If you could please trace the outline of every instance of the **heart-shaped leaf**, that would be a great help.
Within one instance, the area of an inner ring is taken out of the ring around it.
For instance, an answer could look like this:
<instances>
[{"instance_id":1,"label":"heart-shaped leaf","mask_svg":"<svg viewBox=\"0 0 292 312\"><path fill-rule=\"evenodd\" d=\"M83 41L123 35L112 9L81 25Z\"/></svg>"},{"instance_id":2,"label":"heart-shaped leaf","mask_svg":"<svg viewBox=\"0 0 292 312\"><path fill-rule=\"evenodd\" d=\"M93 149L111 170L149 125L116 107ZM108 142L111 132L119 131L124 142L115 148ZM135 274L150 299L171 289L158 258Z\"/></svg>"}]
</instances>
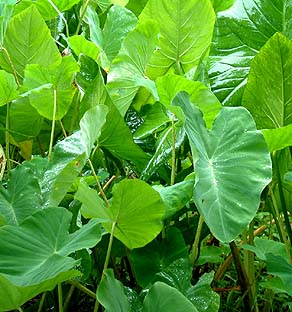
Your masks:
<instances>
[{"instance_id":1,"label":"heart-shaped leaf","mask_svg":"<svg viewBox=\"0 0 292 312\"><path fill-rule=\"evenodd\" d=\"M111 233L114 225L114 236L124 243L130 249L142 247L154 239L160 232L162 228L162 219L165 212L165 208L158 193L150 185L140 180L137 179L133 180L124 180L113 186L113 192L112 203L109 209L100 204L100 200L97 193L83 187L78 190L75 197L83 203L82 211L90 211L91 216L102 219L108 218L103 224L108 233ZM87 204L92 204L95 206L89 207Z\"/></svg>"},{"instance_id":2,"label":"heart-shaped leaf","mask_svg":"<svg viewBox=\"0 0 292 312\"><path fill-rule=\"evenodd\" d=\"M229 108L223 108L215 120L213 127L209 132L206 128L200 110L189 101L189 96L184 92L180 92L173 101L174 105L180 106L185 114L185 129L188 136L194 156L198 154L198 159L195 163L196 180L194 190L194 199L198 209L213 234L222 242L229 242L233 240L242 232L255 216L260 203L260 196L262 191L272 179L270 155L262 134L257 130L253 119L249 112L243 107Z\"/></svg>"}]
</instances>

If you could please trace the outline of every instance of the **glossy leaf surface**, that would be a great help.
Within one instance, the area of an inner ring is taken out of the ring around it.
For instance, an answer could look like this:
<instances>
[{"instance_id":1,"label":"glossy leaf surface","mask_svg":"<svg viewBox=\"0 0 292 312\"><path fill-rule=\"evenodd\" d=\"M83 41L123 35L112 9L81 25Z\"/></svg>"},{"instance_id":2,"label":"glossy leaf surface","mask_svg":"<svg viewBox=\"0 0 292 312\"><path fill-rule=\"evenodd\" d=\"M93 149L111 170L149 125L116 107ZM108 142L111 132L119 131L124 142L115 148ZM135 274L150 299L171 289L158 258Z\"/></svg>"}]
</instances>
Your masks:
<instances>
[{"instance_id":1,"label":"glossy leaf surface","mask_svg":"<svg viewBox=\"0 0 292 312\"><path fill-rule=\"evenodd\" d=\"M18 225L27 217L37 210L41 208L42 200L40 187L37 178L33 174L31 170L23 166L19 166L11 172L11 178L9 181L6 189L0 184L0 214L2 218L4 218L6 224Z\"/></svg>"},{"instance_id":2,"label":"glossy leaf surface","mask_svg":"<svg viewBox=\"0 0 292 312\"><path fill-rule=\"evenodd\" d=\"M290 38L292 37L292 25L290 17L292 12L291 0L286 1L282 0L276 1L254 0L256 1L244 0L236 0L233 5L227 10L218 13L210 59L211 65L209 73L212 89L215 94L224 105L229 105L236 106L240 105L243 92L251 61L260 49L272 35L278 32L282 32Z\"/></svg>"},{"instance_id":3,"label":"glossy leaf surface","mask_svg":"<svg viewBox=\"0 0 292 312\"><path fill-rule=\"evenodd\" d=\"M264 139L261 133L257 131L252 117L247 110L241 107L235 108L223 108L217 117L210 132L206 128L202 118L202 113L189 100L189 96L185 93L179 93L173 103L182 108L186 118L185 127L191 146L194 155L198 154L199 159L195 164L196 179L194 191L194 200L205 221L214 235L222 242L231 242L248 225L255 215L259 206L261 192L271 179L271 159Z\"/></svg>"}]
</instances>

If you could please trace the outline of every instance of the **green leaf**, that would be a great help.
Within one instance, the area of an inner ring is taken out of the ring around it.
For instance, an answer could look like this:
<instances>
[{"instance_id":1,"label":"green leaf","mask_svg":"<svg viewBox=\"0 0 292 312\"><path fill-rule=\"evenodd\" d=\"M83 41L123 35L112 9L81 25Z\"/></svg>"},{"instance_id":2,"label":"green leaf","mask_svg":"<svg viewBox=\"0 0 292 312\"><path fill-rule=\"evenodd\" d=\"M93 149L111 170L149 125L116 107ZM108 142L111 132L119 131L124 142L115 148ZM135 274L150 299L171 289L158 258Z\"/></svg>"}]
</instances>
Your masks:
<instances>
[{"instance_id":1,"label":"green leaf","mask_svg":"<svg viewBox=\"0 0 292 312\"><path fill-rule=\"evenodd\" d=\"M71 47L77 56L79 56L81 53L90 57L94 60L96 60L99 54L99 50L97 46L92 42L86 39L81 35L74 35L69 38L70 47Z\"/></svg>"},{"instance_id":2,"label":"green leaf","mask_svg":"<svg viewBox=\"0 0 292 312\"><path fill-rule=\"evenodd\" d=\"M124 116L139 88L139 87L143 86L151 92L155 99L158 99L155 83L146 76L146 67L154 50L155 49L158 35L158 25L152 21L147 21L138 24L135 29L128 33L122 44L120 51L113 61L107 79L108 83L107 88L112 99L122 116Z\"/></svg>"},{"instance_id":3,"label":"green leaf","mask_svg":"<svg viewBox=\"0 0 292 312\"><path fill-rule=\"evenodd\" d=\"M56 285L63 282L80 276L82 274L75 270L71 270L66 272L60 273L52 278L38 284L30 286L17 286L12 283L6 278L0 274L0 298L1 306L0 311L8 311L18 309L23 304L32 298L36 297L37 295L46 291L49 291L54 289Z\"/></svg>"},{"instance_id":4,"label":"green leaf","mask_svg":"<svg viewBox=\"0 0 292 312\"><path fill-rule=\"evenodd\" d=\"M282 282L282 285L281 290L286 292L287 294L291 296L292 294L292 265L285 259L280 256L272 254L273 253L268 253L266 254L267 262L267 267L268 273L276 276L279 277Z\"/></svg>"},{"instance_id":5,"label":"green leaf","mask_svg":"<svg viewBox=\"0 0 292 312\"><path fill-rule=\"evenodd\" d=\"M203 113L203 117L206 123L208 128L211 128L213 122L221 107L220 103L213 93L204 85L200 82L196 81L192 81L180 76L172 74L168 74L158 78L156 82L160 102L166 106L170 110L172 110L171 104L174 98L178 92L182 91L186 91L190 96L192 102L197 106L198 106Z\"/></svg>"},{"instance_id":6,"label":"green leaf","mask_svg":"<svg viewBox=\"0 0 292 312\"><path fill-rule=\"evenodd\" d=\"M23 166L19 165L15 169L11 171L11 177L9 181L6 189L0 184L0 213L1 217L5 219L5 224L18 225L27 217L37 210L41 208L42 200L40 187L37 178L33 174L31 170Z\"/></svg>"},{"instance_id":7,"label":"green leaf","mask_svg":"<svg viewBox=\"0 0 292 312\"><path fill-rule=\"evenodd\" d=\"M271 180L271 161L269 152L262 134L256 130L255 123L248 111L242 107L232 108L223 108L215 120L213 127L209 132L206 128L200 110L189 101L189 97L186 93L182 92L175 97L173 104L181 107L186 117L185 128L191 145L193 156L198 154L199 158L195 165L196 180L194 190L194 200L200 213L216 238L223 242L229 242L233 240L242 232L255 216L260 203L260 197L261 193Z\"/></svg>"},{"instance_id":8,"label":"green leaf","mask_svg":"<svg viewBox=\"0 0 292 312\"><path fill-rule=\"evenodd\" d=\"M211 2L213 5L213 7L216 13L217 12L224 11L228 9L229 8L234 4L235 0L211 0Z\"/></svg>"},{"instance_id":9,"label":"green leaf","mask_svg":"<svg viewBox=\"0 0 292 312\"><path fill-rule=\"evenodd\" d=\"M24 141L36 137L40 132L43 122L43 117L39 115L35 108L30 105L29 99L26 95L26 97L20 97L14 100L10 106L10 111L9 115L10 119L9 121L11 133L16 141ZM29 123L27 122L29 119Z\"/></svg>"},{"instance_id":10,"label":"green leaf","mask_svg":"<svg viewBox=\"0 0 292 312\"><path fill-rule=\"evenodd\" d=\"M103 305L107 312L129 312L130 306L127 297L124 290L123 284L119 281L115 279L114 274L112 269L108 269L104 272L104 276L97 290L97 298L99 302Z\"/></svg>"},{"instance_id":11,"label":"green leaf","mask_svg":"<svg viewBox=\"0 0 292 312\"><path fill-rule=\"evenodd\" d=\"M170 125L166 130L162 132L156 143L156 150L154 154L145 167L141 174L141 179L146 180L164 164L171 158L173 148L172 143L172 128ZM175 124L175 135L176 141L175 146L177 150L183 142L185 138L185 131L181 124Z\"/></svg>"},{"instance_id":12,"label":"green leaf","mask_svg":"<svg viewBox=\"0 0 292 312\"><path fill-rule=\"evenodd\" d=\"M154 19L160 27L160 33L158 47L151 59L147 72L152 79L170 72L174 72L178 74L188 73L192 69L199 64L200 60L208 50L211 43L215 19L215 15L210 1L192 0L149 0L140 16L140 20Z\"/></svg>"},{"instance_id":13,"label":"green leaf","mask_svg":"<svg viewBox=\"0 0 292 312\"><path fill-rule=\"evenodd\" d=\"M141 180L136 179L134 180L124 180L114 185L112 192L113 195L111 207L106 209L101 205L99 200L94 202L98 195L93 193L89 188L84 188L81 183L81 189L77 194L77 199L80 200L85 207L86 211L89 211L97 218L109 220L103 225L107 232L110 234L114 223L114 236L117 238L130 249L142 247L154 239L160 232L162 228L162 218L165 212L165 208L158 193L150 186ZM93 207L89 207L92 203Z\"/></svg>"},{"instance_id":14,"label":"green leaf","mask_svg":"<svg viewBox=\"0 0 292 312\"><path fill-rule=\"evenodd\" d=\"M292 78L290 74L292 69L292 63L291 59L292 51L292 44L283 34L276 33L263 47L253 61L251 67L248 77L248 81L243 98L243 105L251 112L255 119L258 129L273 129L282 127L292 123L292 103L291 105L292 92L290 85L292 82Z\"/></svg>"},{"instance_id":15,"label":"green leaf","mask_svg":"<svg viewBox=\"0 0 292 312\"><path fill-rule=\"evenodd\" d=\"M170 227L166 232L165 237L162 241L155 240L150 243L142 248L135 249L131 252L130 257L136 279L140 286L147 287L150 283L154 281L156 274L160 272L165 270L170 264L176 260L181 258L188 259L188 250L180 230L174 227Z\"/></svg>"},{"instance_id":16,"label":"green leaf","mask_svg":"<svg viewBox=\"0 0 292 312\"><path fill-rule=\"evenodd\" d=\"M99 105L86 112L80 122L81 130L66 138L62 141L56 144L54 150L51 161L49 162L48 167L41 181L42 192L45 199L46 205L58 205L69 189L85 164L93 147L94 142L98 139L102 126L104 125L107 112L107 108L103 105Z\"/></svg>"},{"instance_id":17,"label":"green leaf","mask_svg":"<svg viewBox=\"0 0 292 312\"><path fill-rule=\"evenodd\" d=\"M165 269L161 272L157 274L157 279L175 288L183 294L190 300L199 312L209 311L212 312L218 312L220 304L220 299L219 295L214 292L210 286L213 280L213 272L207 273L200 277L199 281L193 287L190 281L192 276L192 268L188 258L184 259L179 259L175 261L171 264Z\"/></svg>"},{"instance_id":18,"label":"green leaf","mask_svg":"<svg viewBox=\"0 0 292 312\"><path fill-rule=\"evenodd\" d=\"M142 139L150 135L157 130L167 123L171 121L170 117L168 117L164 108L160 103L156 102L156 103L152 105L148 111L147 110L146 116L143 116L144 121L141 126L138 127L134 134L134 139Z\"/></svg>"},{"instance_id":19,"label":"green leaf","mask_svg":"<svg viewBox=\"0 0 292 312\"><path fill-rule=\"evenodd\" d=\"M32 216L27 218L18 226L6 225L0 228L0 277L6 279L18 289L24 293L20 294L26 298L20 303L23 303L32 296L45 290L51 289L58 283L58 279L53 279L61 273L69 272L78 262L67 255L78 250L95 246L101 240L101 230L96 220L93 220L76 232L69 234L68 229L70 225L71 215L66 209L59 207L54 208L50 207L36 212ZM33 287L29 297L26 292L30 290L30 286L41 284L50 280L45 289L40 288L38 291ZM71 272L71 274L67 274L66 279L75 276L77 272ZM19 304L18 299L14 307L17 308ZM4 292L0 290L0 294Z\"/></svg>"},{"instance_id":20,"label":"green leaf","mask_svg":"<svg viewBox=\"0 0 292 312\"><path fill-rule=\"evenodd\" d=\"M188 180L177 183L171 186L164 187L161 185L154 185L153 188L158 191L166 207L166 212L164 218L165 220L171 217L185 206L191 199L193 195L194 179L188 179Z\"/></svg>"},{"instance_id":21,"label":"green leaf","mask_svg":"<svg viewBox=\"0 0 292 312\"><path fill-rule=\"evenodd\" d=\"M156 282L150 289L144 300L143 308L143 312L154 312L152 311L161 312L199 312L188 299L181 293L176 289L167 285L167 284L160 282Z\"/></svg>"},{"instance_id":22,"label":"green leaf","mask_svg":"<svg viewBox=\"0 0 292 312\"><path fill-rule=\"evenodd\" d=\"M99 71L97 75L85 94L81 106L80 111L86 110L97 105L102 104L106 105L108 107L109 111L106 118L106 122L102 129L98 144L109 151L115 156L121 159L131 161L137 168L139 172L144 168L149 160L149 156L137 145L133 142L133 138L131 132L120 113L112 102L104 85L103 79Z\"/></svg>"},{"instance_id":23,"label":"green leaf","mask_svg":"<svg viewBox=\"0 0 292 312\"><path fill-rule=\"evenodd\" d=\"M81 209L81 214L86 218L98 218L103 220L103 222L110 222L110 218L109 214L106 209L107 208L104 202L99 196L97 193L97 191L88 187L84 180L80 180L78 187L78 190L75 195L75 199L79 200L82 204Z\"/></svg>"},{"instance_id":24,"label":"green leaf","mask_svg":"<svg viewBox=\"0 0 292 312\"><path fill-rule=\"evenodd\" d=\"M205 246L200 248L200 252L198 260L196 261L196 265L200 266L208 263L218 263L223 262L222 251L222 249L218 247L214 246Z\"/></svg>"},{"instance_id":25,"label":"green leaf","mask_svg":"<svg viewBox=\"0 0 292 312\"><path fill-rule=\"evenodd\" d=\"M2 70L0 70L0 106L2 106L10 102L18 96L17 88L18 88L13 75L6 72Z\"/></svg>"},{"instance_id":26,"label":"green leaf","mask_svg":"<svg viewBox=\"0 0 292 312\"><path fill-rule=\"evenodd\" d=\"M137 22L136 16L130 11L123 7L119 5L114 5L109 9L103 30L101 30L97 13L89 7L87 13L87 17L90 30L90 38L96 45L100 50L100 62L102 67L107 71L108 71L113 60L118 53L121 47L122 42L128 33L133 30Z\"/></svg>"},{"instance_id":27,"label":"green leaf","mask_svg":"<svg viewBox=\"0 0 292 312\"><path fill-rule=\"evenodd\" d=\"M8 23L11 16L13 12L15 4L16 4L16 0L1 0L0 3L0 48L2 48Z\"/></svg>"},{"instance_id":28,"label":"green leaf","mask_svg":"<svg viewBox=\"0 0 292 312\"><path fill-rule=\"evenodd\" d=\"M237 106L241 104L241 100L250 66L250 62L260 49L273 34L277 32L283 32L290 40L292 33L292 26L290 17L292 12L291 0L266 1L262 0L253 1L245 0L236 0L233 6L227 10L218 13L216 26L214 31L213 46L211 52L209 77L213 92L224 105L228 105Z\"/></svg>"},{"instance_id":29,"label":"green leaf","mask_svg":"<svg viewBox=\"0 0 292 312\"><path fill-rule=\"evenodd\" d=\"M271 153L278 150L284 149L285 147L292 146L292 124L289 124L289 125L282 127L274 129L265 129L261 130L267 143L269 150Z\"/></svg>"},{"instance_id":30,"label":"green leaf","mask_svg":"<svg viewBox=\"0 0 292 312\"><path fill-rule=\"evenodd\" d=\"M34 5L35 5L42 16L45 20L49 20L54 18L58 16L58 12L56 10L50 3L48 0L23 0L19 2L15 8L15 14L22 12L25 9L33 4ZM62 12L69 9L75 5L76 4L80 2L80 0L56 0L52 1L56 7L61 12Z\"/></svg>"},{"instance_id":31,"label":"green leaf","mask_svg":"<svg viewBox=\"0 0 292 312\"><path fill-rule=\"evenodd\" d=\"M23 79L24 70L27 64L38 64L41 66L47 66L57 64L61 62L61 56L55 43L51 36L50 31L42 17L34 5L31 6L15 16L9 22L4 42L4 47L7 51L19 80ZM0 57L0 64L3 69L9 72L13 72L11 65L7 58L6 54L2 50Z\"/></svg>"},{"instance_id":32,"label":"green leaf","mask_svg":"<svg viewBox=\"0 0 292 312\"><path fill-rule=\"evenodd\" d=\"M247 244L242 245L242 248L251 251L255 253L258 258L264 261L266 261L266 254L271 253L278 256L285 258L287 255L285 244L273 240L262 238L256 237L254 241L254 246L252 245L245 245Z\"/></svg>"},{"instance_id":33,"label":"green leaf","mask_svg":"<svg viewBox=\"0 0 292 312\"><path fill-rule=\"evenodd\" d=\"M48 119L53 120L54 116L54 92L56 92L56 110L55 119L58 120L62 119L67 112L72 101L75 91L76 91L72 84L75 74L80 68L72 56L62 57L62 62L57 66L45 67L38 64L26 65L25 72L24 85L29 91L29 99L32 106L37 110L39 114Z\"/></svg>"}]
</instances>

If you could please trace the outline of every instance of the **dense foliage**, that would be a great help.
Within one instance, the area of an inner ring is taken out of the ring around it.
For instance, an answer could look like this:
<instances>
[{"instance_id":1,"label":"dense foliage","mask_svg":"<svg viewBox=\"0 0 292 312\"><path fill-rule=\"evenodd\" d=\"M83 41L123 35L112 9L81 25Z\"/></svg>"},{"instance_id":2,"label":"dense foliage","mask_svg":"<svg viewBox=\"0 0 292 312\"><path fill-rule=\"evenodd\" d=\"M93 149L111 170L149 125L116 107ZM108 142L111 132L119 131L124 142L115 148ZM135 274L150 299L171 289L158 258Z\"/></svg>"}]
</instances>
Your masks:
<instances>
[{"instance_id":1,"label":"dense foliage","mask_svg":"<svg viewBox=\"0 0 292 312\"><path fill-rule=\"evenodd\" d=\"M147 312L288 311L292 304L291 212L292 172L291 150L292 142L292 0L223 0L0 0L0 202L0 311L70 311Z\"/></svg>"}]
</instances>

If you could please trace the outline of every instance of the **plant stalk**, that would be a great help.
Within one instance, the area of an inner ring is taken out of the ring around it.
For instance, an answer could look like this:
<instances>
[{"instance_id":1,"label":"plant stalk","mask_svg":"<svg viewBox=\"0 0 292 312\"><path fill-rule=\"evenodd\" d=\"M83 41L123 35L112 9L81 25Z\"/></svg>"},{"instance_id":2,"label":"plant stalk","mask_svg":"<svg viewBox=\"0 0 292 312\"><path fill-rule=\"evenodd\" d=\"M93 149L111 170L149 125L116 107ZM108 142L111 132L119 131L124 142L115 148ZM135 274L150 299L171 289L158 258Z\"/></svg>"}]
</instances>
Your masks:
<instances>
[{"instance_id":1,"label":"plant stalk","mask_svg":"<svg viewBox=\"0 0 292 312\"><path fill-rule=\"evenodd\" d=\"M5 138L6 152L6 156L7 174L7 175L9 179L11 169L10 156L10 140L9 136L10 122L10 103L7 103L6 121L6 127Z\"/></svg>"},{"instance_id":2,"label":"plant stalk","mask_svg":"<svg viewBox=\"0 0 292 312\"><path fill-rule=\"evenodd\" d=\"M78 23L76 30L75 36L76 35L78 35L81 27L82 21L86 12L86 10L89 4L90 0L87 0L83 6L82 7L81 12Z\"/></svg>"},{"instance_id":3,"label":"plant stalk","mask_svg":"<svg viewBox=\"0 0 292 312\"><path fill-rule=\"evenodd\" d=\"M171 175L171 185L173 185L175 184L176 166L176 140L175 125L174 120L175 116L173 113L172 115L171 125L172 129L172 158Z\"/></svg>"},{"instance_id":4,"label":"plant stalk","mask_svg":"<svg viewBox=\"0 0 292 312\"><path fill-rule=\"evenodd\" d=\"M239 251L234 241L232 241L229 245L232 253L238 277L238 281L240 285L243 298L243 300L245 312L250 312L254 311L253 306L253 298L252 293L250 288L250 284L245 270L242 264Z\"/></svg>"},{"instance_id":5,"label":"plant stalk","mask_svg":"<svg viewBox=\"0 0 292 312\"><path fill-rule=\"evenodd\" d=\"M74 280L68 280L70 281L66 281L70 284L74 286L84 293L91 297L91 298L96 299L96 294L78 282L79 281Z\"/></svg>"},{"instance_id":6,"label":"plant stalk","mask_svg":"<svg viewBox=\"0 0 292 312\"><path fill-rule=\"evenodd\" d=\"M63 296L61 283L59 283L58 286L58 302L59 312L63 312Z\"/></svg>"},{"instance_id":7,"label":"plant stalk","mask_svg":"<svg viewBox=\"0 0 292 312\"><path fill-rule=\"evenodd\" d=\"M90 159L88 159L88 162L92 171L94 177L98 187L99 191L101 195L105 201L108 207L110 207L110 204L108 200L100 183L94 168L92 163Z\"/></svg>"},{"instance_id":8,"label":"plant stalk","mask_svg":"<svg viewBox=\"0 0 292 312\"><path fill-rule=\"evenodd\" d=\"M37 312L41 312L43 307L44 302L47 294L47 292L44 292L42 295L39 305Z\"/></svg>"},{"instance_id":9,"label":"plant stalk","mask_svg":"<svg viewBox=\"0 0 292 312\"><path fill-rule=\"evenodd\" d=\"M72 296L75 289L75 286L73 285L72 284L68 292L66 299L65 299L63 308L64 312L66 312L68 308L68 306Z\"/></svg>"},{"instance_id":10,"label":"plant stalk","mask_svg":"<svg viewBox=\"0 0 292 312\"><path fill-rule=\"evenodd\" d=\"M286 230L289 238L290 244L291 247L292 245L292 231L289 219L285 196L283 190L282 179L279 166L277 159L277 151L273 156L273 162L275 166L276 173L278 182L279 193L284 219Z\"/></svg>"},{"instance_id":11,"label":"plant stalk","mask_svg":"<svg viewBox=\"0 0 292 312\"><path fill-rule=\"evenodd\" d=\"M106 257L103 269L101 280L102 281L104 277L105 271L107 269L109 262L111 252L112 248L113 240L114 236L114 232L116 224L116 222L113 222L111 231L110 236L109 242L107 250ZM96 298L95 308L94 306L94 312L97 312L99 307L99 302Z\"/></svg>"},{"instance_id":12,"label":"plant stalk","mask_svg":"<svg viewBox=\"0 0 292 312\"><path fill-rule=\"evenodd\" d=\"M199 247L200 238L201 234L202 228L204 221L203 217L200 215L197 228L196 233L195 239L191 249L190 256L190 261L193 268L197 259Z\"/></svg>"},{"instance_id":13,"label":"plant stalk","mask_svg":"<svg viewBox=\"0 0 292 312\"><path fill-rule=\"evenodd\" d=\"M51 130L50 143L49 148L48 159L51 160L52 153L53 147L54 136L55 128L56 119L57 101L57 92L54 88L54 92L53 115L52 126Z\"/></svg>"},{"instance_id":14,"label":"plant stalk","mask_svg":"<svg viewBox=\"0 0 292 312\"><path fill-rule=\"evenodd\" d=\"M12 70L15 80L16 83L19 88L20 85L17 75L16 71L11 59L9 54L7 50L5 49L7 48L1 47L1 51L2 49L5 53L9 64Z\"/></svg>"}]
</instances>

